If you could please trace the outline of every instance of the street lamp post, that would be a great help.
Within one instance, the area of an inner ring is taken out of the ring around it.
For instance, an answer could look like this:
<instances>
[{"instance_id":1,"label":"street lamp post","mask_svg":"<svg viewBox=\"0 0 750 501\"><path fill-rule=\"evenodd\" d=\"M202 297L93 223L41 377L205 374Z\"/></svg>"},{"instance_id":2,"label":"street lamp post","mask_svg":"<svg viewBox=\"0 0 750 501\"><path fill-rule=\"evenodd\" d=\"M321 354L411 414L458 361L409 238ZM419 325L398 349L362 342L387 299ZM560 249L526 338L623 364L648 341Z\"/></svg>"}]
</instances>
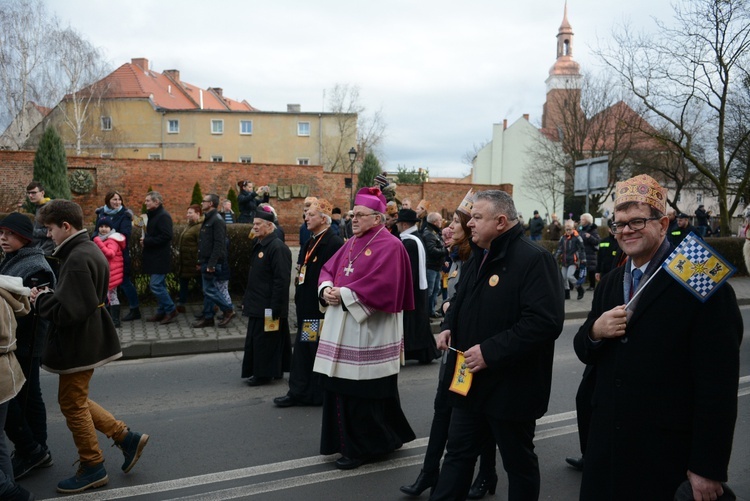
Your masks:
<instances>
[{"instance_id":1,"label":"street lamp post","mask_svg":"<svg viewBox=\"0 0 750 501\"><path fill-rule=\"evenodd\" d=\"M354 166L357 154L357 150L353 147L349 150L348 154L350 162L350 169L351 173L350 184L350 209L353 209L354 203L354 197L353 193L354 187L354 176L353 178L354 170Z\"/></svg>"}]
</instances>

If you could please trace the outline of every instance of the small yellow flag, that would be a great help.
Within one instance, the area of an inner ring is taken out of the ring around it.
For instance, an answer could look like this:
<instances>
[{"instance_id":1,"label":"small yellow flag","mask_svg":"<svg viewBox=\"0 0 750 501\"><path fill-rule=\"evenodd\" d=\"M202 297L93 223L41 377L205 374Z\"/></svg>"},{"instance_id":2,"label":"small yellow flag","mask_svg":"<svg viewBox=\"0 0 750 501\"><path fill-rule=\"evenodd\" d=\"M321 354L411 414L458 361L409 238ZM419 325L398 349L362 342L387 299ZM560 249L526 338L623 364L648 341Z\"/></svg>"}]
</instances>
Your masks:
<instances>
[{"instance_id":1,"label":"small yellow flag","mask_svg":"<svg viewBox=\"0 0 750 501\"><path fill-rule=\"evenodd\" d=\"M449 386L450 391L466 396L471 386L473 375L469 370L465 360L465 355L461 352L457 352L457 357L455 370L450 387Z\"/></svg>"}]
</instances>

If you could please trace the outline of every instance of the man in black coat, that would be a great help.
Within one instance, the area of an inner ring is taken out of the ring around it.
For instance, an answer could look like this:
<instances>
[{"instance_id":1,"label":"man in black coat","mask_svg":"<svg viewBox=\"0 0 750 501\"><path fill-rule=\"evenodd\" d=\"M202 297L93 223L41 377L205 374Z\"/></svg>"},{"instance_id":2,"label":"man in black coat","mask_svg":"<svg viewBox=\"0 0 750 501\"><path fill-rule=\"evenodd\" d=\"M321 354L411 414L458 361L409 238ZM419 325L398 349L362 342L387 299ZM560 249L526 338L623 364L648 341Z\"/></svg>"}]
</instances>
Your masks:
<instances>
[{"instance_id":1,"label":"man in black coat","mask_svg":"<svg viewBox=\"0 0 750 501\"><path fill-rule=\"evenodd\" d=\"M223 312L223 317L217 325L224 328L236 315L233 305L227 302L223 293L218 289L217 282L227 273L227 257L226 224L224 219L218 211L220 199L216 194L203 195L202 206L204 220L201 226L198 247L197 263L200 268L204 298L203 317L193 324L193 328L201 328L214 325L214 304Z\"/></svg>"},{"instance_id":2,"label":"man in black coat","mask_svg":"<svg viewBox=\"0 0 750 501\"><path fill-rule=\"evenodd\" d=\"M166 284L166 275L171 271L171 250L173 235L173 222L171 216L163 207L163 197L157 191L151 191L146 196L144 202L147 210L148 220L141 242L143 248L142 257L142 272L150 275L149 287L152 293L156 298L158 305L155 315L149 318L148 321L157 322L163 325L170 323L177 317L176 307L168 292Z\"/></svg>"},{"instance_id":3,"label":"man in black coat","mask_svg":"<svg viewBox=\"0 0 750 501\"><path fill-rule=\"evenodd\" d=\"M481 423L488 423L499 449L509 481L509 501L538 499L540 483L539 464L534 448L535 421L546 413L550 394L555 341L562 330L564 319L563 289L552 254L525 238L512 198L506 192L494 191L477 192L468 226L472 231L473 255L464 265L456 294L449 307L438 341L439 349L451 349L445 375L453 378L459 354L466 359L459 369L471 373L472 380L465 396L458 392L466 387L454 385L447 398L453 409L445 459L432 500L465 499L470 487L475 461L488 437L483 436ZM489 487L493 492L497 481L496 476Z\"/></svg>"},{"instance_id":4,"label":"man in black coat","mask_svg":"<svg viewBox=\"0 0 750 501\"><path fill-rule=\"evenodd\" d=\"M667 233L667 237L672 245L675 246L679 245L688 234L692 232L699 236L698 230L690 224L689 217L687 214L682 213L678 214L676 219L677 223L676 228Z\"/></svg>"},{"instance_id":5,"label":"man in black coat","mask_svg":"<svg viewBox=\"0 0 750 501\"><path fill-rule=\"evenodd\" d=\"M448 255L442 236L442 217L438 212L433 212L428 214L421 229L421 233L424 244L427 260L426 264L427 274L427 307L430 316L436 318L440 316L436 311L436 305L441 283L440 271Z\"/></svg>"},{"instance_id":6,"label":"man in black coat","mask_svg":"<svg viewBox=\"0 0 750 501\"><path fill-rule=\"evenodd\" d=\"M312 236L300 251L300 259L295 292L295 301L298 331L296 335L289 377L289 389L286 395L274 399L274 404L279 407L288 407L298 405L322 405L324 392L321 381L322 375L312 372L318 345L319 334L324 314L320 310L320 303L317 290L319 275L323 266L343 244L343 240L330 231L332 204L323 198L314 200L305 211L306 225Z\"/></svg>"},{"instance_id":7,"label":"man in black coat","mask_svg":"<svg viewBox=\"0 0 750 501\"><path fill-rule=\"evenodd\" d=\"M291 275L291 252L284 242L277 237L276 228L274 224L275 214L270 206L263 204L257 208L252 229L256 238L250 258L250 268L243 306L243 315L249 317L242 367L242 378L248 378L247 383L251 386L266 385L273 378L281 378L284 372L289 370L291 354L291 345L288 320L289 298L289 290Z\"/></svg>"},{"instance_id":8,"label":"man in black coat","mask_svg":"<svg viewBox=\"0 0 750 501\"><path fill-rule=\"evenodd\" d=\"M617 184L613 228L621 248L630 257L625 264L604 276L594 295L591 313L574 338L575 351L582 362L595 367L596 379L592 400L593 407L581 488L580 500L672 499L679 485L689 479L695 499L716 499L722 492L721 482L726 481L736 417L739 370L739 347L743 330L742 320L734 292L729 284L724 284L703 303L666 272L657 273L672 249L666 238L668 219L664 214L667 191L648 175L641 175Z\"/></svg>"}]
</instances>

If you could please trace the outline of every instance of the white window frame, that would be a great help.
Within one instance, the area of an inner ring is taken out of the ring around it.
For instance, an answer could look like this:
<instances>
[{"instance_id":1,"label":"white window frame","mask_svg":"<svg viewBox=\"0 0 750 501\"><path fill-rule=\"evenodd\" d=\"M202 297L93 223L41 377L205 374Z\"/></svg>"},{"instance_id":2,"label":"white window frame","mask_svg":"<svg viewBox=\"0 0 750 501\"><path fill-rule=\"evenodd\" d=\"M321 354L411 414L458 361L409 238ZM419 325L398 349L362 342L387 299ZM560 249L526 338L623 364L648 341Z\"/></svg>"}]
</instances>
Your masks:
<instances>
[{"instance_id":1,"label":"white window frame","mask_svg":"<svg viewBox=\"0 0 750 501\"><path fill-rule=\"evenodd\" d=\"M224 120L222 119L212 119L211 122L211 134L218 135L219 135L223 134L224 130Z\"/></svg>"},{"instance_id":2,"label":"white window frame","mask_svg":"<svg viewBox=\"0 0 750 501\"><path fill-rule=\"evenodd\" d=\"M109 159L114 158L114 157L113 153L101 153L100 156L100 158L105 159Z\"/></svg>"},{"instance_id":3,"label":"white window frame","mask_svg":"<svg viewBox=\"0 0 750 501\"><path fill-rule=\"evenodd\" d=\"M309 137L311 132L311 123L308 121L301 121L297 123L297 135L300 136L305 137ZM307 128L306 132L303 131L304 128Z\"/></svg>"},{"instance_id":4,"label":"white window frame","mask_svg":"<svg viewBox=\"0 0 750 501\"><path fill-rule=\"evenodd\" d=\"M253 133L253 121L251 120L240 120L239 125L239 131L240 135L252 135ZM244 132L243 129L243 125L245 124L249 124L249 132Z\"/></svg>"},{"instance_id":5,"label":"white window frame","mask_svg":"<svg viewBox=\"0 0 750 501\"><path fill-rule=\"evenodd\" d=\"M252 163L252 157L250 156L240 156L239 159L239 163L245 164L249 164Z\"/></svg>"},{"instance_id":6,"label":"white window frame","mask_svg":"<svg viewBox=\"0 0 750 501\"><path fill-rule=\"evenodd\" d=\"M699 204L703 204L703 193L696 193L696 202Z\"/></svg>"},{"instance_id":7,"label":"white window frame","mask_svg":"<svg viewBox=\"0 0 750 501\"><path fill-rule=\"evenodd\" d=\"M305 157L299 157L295 160L297 161L297 165L302 165L306 166L310 165L310 159Z\"/></svg>"},{"instance_id":8,"label":"white window frame","mask_svg":"<svg viewBox=\"0 0 750 501\"><path fill-rule=\"evenodd\" d=\"M148 159L151 160L161 160L161 154L159 153L149 153L148 155Z\"/></svg>"},{"instance_id":9,"label":"white window frame","mask_svg":"<svg viewBox=\"0 0 750 501\"><path fill-rule=\"evenodd\" d=\"M170 134L176 134L180 132L180 128L179 119L168 119L167 122L167 133ZM174 131L171 126L173 123L177 126L176 127Z\"/></svg>"},{"instance_id":10,"label":"white window frame","mask_svg":"<svg viewBox=\"0 0 750 501\"><path fill-rule=\"evenodd\" d=\"M224 160L223 157L223 155L211 155L210 158L211 162L216 162L216 163L225 161Z\"/></svg>"},{"instance_id":11,"label":"white window frame","mask_svg":"<svg viewBox=\"0 0 750 501\"><path fill-rule=\"evenodd\" d=\"M101 116L100 118L100 122L101 130L106 131L111 131L112 129L112 120L111 116Z\"/></svg>"}]
</instances>

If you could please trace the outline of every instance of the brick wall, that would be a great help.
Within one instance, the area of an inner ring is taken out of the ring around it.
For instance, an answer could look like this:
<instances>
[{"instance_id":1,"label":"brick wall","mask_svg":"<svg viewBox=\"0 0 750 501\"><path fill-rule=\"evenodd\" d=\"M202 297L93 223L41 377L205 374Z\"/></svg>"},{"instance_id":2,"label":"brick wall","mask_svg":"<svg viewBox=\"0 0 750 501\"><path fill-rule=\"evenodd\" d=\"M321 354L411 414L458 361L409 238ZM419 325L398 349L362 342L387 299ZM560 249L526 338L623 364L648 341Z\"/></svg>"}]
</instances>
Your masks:
<instances>
[{"instance_id":1,"label":"brick wall","mask_svg":"<svg viewBox=\"0 0 750 501\"><path fill-rule=\"evenodd\" d=\"M350 174L323 172L322 166L274 165L131 159L106 159L82 157L68 157L68 171L80 169L88 171L94 179L94 189L85 195L74 195L74 200L82 206L87 221L93 219L95 209L103 204L104 196L111 188L121 192L126 205L138 214L149 187L163 195L165 208L170 212L176 222L183 222L186 208L189 204L195 182L199 182L203 194L214 192L224 198L231 187L237 191L237 181L248 178L258 186L267 184L288 185L300 184L309 186L309 195L325 197L344 211L349 207L350 189L345 186L345 180ZM12 203L24 197L26 185L32 180L34 152L0 151L0 203L5 204L0 211L12 210ZM469 185L450 183L426 183L421 185L400 185L396 191L400 199L410 197L416 205L423 197L431 202L430 211L453 212L469 189ZM281 225L290 243L296 242L302 218L303 197L284 201L273 198L269 201L277 211ZM474 190L503 189L512 194L512 186L475 185Z\"/></svg>"}]
</instances>

